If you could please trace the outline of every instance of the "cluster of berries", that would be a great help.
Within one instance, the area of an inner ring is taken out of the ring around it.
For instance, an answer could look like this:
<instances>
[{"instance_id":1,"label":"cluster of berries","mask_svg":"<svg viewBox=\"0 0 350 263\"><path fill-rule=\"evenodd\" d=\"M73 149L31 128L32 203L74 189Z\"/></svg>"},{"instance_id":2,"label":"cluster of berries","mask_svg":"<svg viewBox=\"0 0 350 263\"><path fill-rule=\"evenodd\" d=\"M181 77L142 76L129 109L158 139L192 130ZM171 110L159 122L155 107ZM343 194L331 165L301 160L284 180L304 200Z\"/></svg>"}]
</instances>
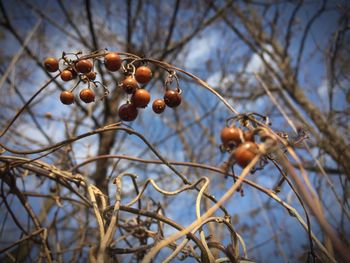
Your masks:
<instances>
[{"instance_id":1,"label":"cluster of berries","mask_svg":"<svg viewBox=\"0 0 350 263\"><path fill-rule=\"evenodd\" d=\"M126 103L120 106L118 110L118 114L121 120L126 121L131 121L135 120L138 114L138 109L146 107L150 101L151 97L149 92L144 87L152 78L152 72L150 68L146 66L139 66L136 70L133 64L128 64L127 67L133 69L131 73L123 68L126 76L119 85L125 92L131 96ZM47 71L52 72L60 71L60 76L63 81L69 81L78 77L79 75L79 81L88 82L89 86L81 90L79 96L82 101L89 104L95 100L95 93L90 87L90 81L96 86L96 72L92 71L94 66L93 61L100 56L95 55L87 59L81 59L77 57L77 59L73 61L66 58L65 53L62 57L64 66L65 68L61 71L59 68L59 60L51 57L44 60L44 65ZM181 102L181 92L179 88L175 90L169 89L166 86L166 91L163 99L157 99L153 101L152 108L155 113L159 114L163 112L167 106L173 108L179 106ZM101 55L104 59L103 61L106 69L112 72L118 71L122 66L123 61L117 52L109 52ZM75 99L73 92L74 88L69 91L63 91L60 95L60 99L62 103L68 105L73 103Z\"/></svg>"},{"instance_id":2,"label":"cluster of berries","mask_svg":"<svg viewBox=\"0 0 350 263\"><path fill-rule=\"evenodd\" d=\"M92 71L93 67L93 63L87 59L82 59L73 64L74 63L65 63L65 68L60 72L60 76L63 81L69 81L75 79L79 76L80 79L87 81L92 81L96 79L96 72ZM95 94L93 90L89 87L81 90L79 96L82 101L86 103L92 103L95 99ZM44 61L44 65L47 71L51 72L55 72L59 70L59 61L55 58L49 57ZM66 105L70 105L70 104L74 103L75 98L74 97L73 90L67 91L68 90L61 92L60 97L61 102Z\"/></svg>"},{"instance_id":3,"label":"cluster of berries","mask_svg":"<svg viewBox=\"0 0 350 263\"><path fill-rule=\"evenodd\" d=\"M129 75L122 81L120 85L125 92L126 93L131 95L131 99L124 104L120 106L118 113L120 118L125 121L132 121L137 118L139 108L145 108L150 101L151 97L149 92L145 89L139 86L139 84L144 85L148 83L152 77L152 72L149 67L145 66L139 66L133 74ZM181 102L181 96L179 91L175 90L167 89L163 99L157 99L153 101L152 106L153 111L157 114L161 113L165 110L166 106L173 108L179 106Z\"/></svg>"},{"instance_id":4,"label":"cluster of berries","mask_svg":"<svg viewBox=\"0 0 350 263\"><path fill-rule=\"evenodd\" d=\"M230 151L234 150L234 156L237 164L243 168L247 166L254 158L256 155L258 150L258 146L255 142L254 135L254 131L251 130L243 131L239 128L235 126L227 127L223 128L220 135L223 146L225 150Z\"/></svg>"}]
</instances>

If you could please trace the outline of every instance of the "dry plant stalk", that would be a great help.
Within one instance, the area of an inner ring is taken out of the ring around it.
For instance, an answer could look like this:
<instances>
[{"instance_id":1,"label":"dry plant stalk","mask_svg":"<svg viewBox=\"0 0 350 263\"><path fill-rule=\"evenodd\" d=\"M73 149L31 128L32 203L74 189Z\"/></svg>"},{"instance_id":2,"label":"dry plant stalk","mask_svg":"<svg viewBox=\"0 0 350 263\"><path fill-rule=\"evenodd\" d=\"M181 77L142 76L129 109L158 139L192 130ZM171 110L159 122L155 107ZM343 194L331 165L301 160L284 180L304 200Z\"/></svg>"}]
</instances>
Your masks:
<instances>
[{"instance_id":1,"label":"dry plant stalk","mask_svg":"<svg viewBox=\"0 0 350 263\"><path fill-rule=\"evenodd\" d=\"M238 161L236 153L239 145L231 146L229 159L223 167L215 167L195 162L179 162L169 160L157 150L155 146L142 134L131 128L123 122L112 123L51 145L29 150L19 150L1 141L2 153L0 157L1 165L1 193L2 201L16 225L25 235L10 245L0 250L1 255L24 242L30 242L30 247L40 243L41 256L49 263L62 258L59 243L55 249L48 241L48 231L55 230L55 216L51 225L43 226L44 218L36 213L27 201L28 196L43 198L46 202L53 200L52 206L64 207L63 202L86 213L85 224L89 225L90 215L95 219L92 225L98 235L91 243L86 241L87 229L82 229L80 246L76 250L81 252L84 247L89 246L89 261L94 262L113 262L117 254L135 254L142 263L151 262L163 248L169 248L173 251L166 258L164 262L169 262L177 257L191 257L200 262L236 262L248 260L246 245L240 234L236 232L230 216L224 205L236 192L241 190L243 184L249 186L266 195L293 215L310 236L311 252L314 257L313 242L327 256L329 261L336 262L333 255L312 232L308 216L306 222L291 205L284 201L272 190L264 187L246 178L263 158L283 167L287 174L286 181L290 176L295 186L295 193L300 198L300 202L306 205L316 218L324 232L328 235L335 249L343 259L350 261L349 252L334 232L325 218L321 203L311 184L299 158L287 140L280 136L267 125L253 116L261 116L256 114L241 114L222 96L208 84L194 75L162 61L151 59L141 58L133 54L120 52L126 65L122 65L126 71L131 70L135 75L135 63L150 63L166 71L169 79L175 78L178 86L178 78L176 74L184 74L201 87L209 91L232 112L243 127L248 127L260 141L259 146L249 164L245 165L240 175L236 175L230 172L230 168ZM133 156L119 155L106 155L94 156L72 167L67 171L40 160L63 150L68 146L90 136L104 134L112 131L138 137L142 142L159 159L147 160ZM106 191L98 188L86 175L79 172L84 165L104 159L111 160L115 159L166 166L181 182L182 186L175 190L166 190L159 186L156 180L150 178L146 180L141 188L136 175L124 172L108 180L114 183L115 198L106 195ZM141 203L146 201L146 191L156 190L159 194L168 198L174 198L183 193L196 193L195 209L196 219L187 226L180 225L163 214L163 204L152 202L150 211L143 208ZM234 183L218 200L209 192L211 179L204 175L194 182L190 181L186 175L178 170L177 166L195 167L206 172L213 171L222 175L234 178ZM17 187L16 180L27 180L25 173L34 174L57 185L67 193L62 196L55 192L50 194L28 193ZM217 241L209 241L204 227L208 224L224 225L232 242L228 247ZM17 219L7 200L11 194L19 199L35 228L26 231L21 220ZM11 132L11 127L25 110L59 75L56 75L40 88L24 105L1 132L0 138ZM74 53L77 58L73 61L68 60L63 53L62 58L69 67L82 61L104 57L111 53L103 50L83 56ZM133 189L128 191L128 196L135 196L124 205L124 186L122 182L126 176L133 182ZM301 180L280 148L284 147L297 164L305 184ZM123 240L128 244L127 238L132 236L140 241L140 247L115 247ZM269 91L262 79L256 74L259 81L288 122L293 125ZM169 235L164 233L166 224L179 231ZM217 258L217 254L213 253L212 247L220 249L226 256ZM203 210L202 205L204 198L213 203L208 209ZM79 74L80 80L97 85L96 82L88 80L83 74ZM244 143L248 141L241 132L239 140ZM276 154L276 161L266 156ZM109 90L101 84L106 96ZM175 243L179 238L184 238L180 244ZM152 239L153 243L147 244L148 237ZM244 252L242 256L240 252L240 245ZM219 209L225 215L219 216ZM148 189L150 184L154 189ZM33 157L22 157L28 155Z\"/></svg>"}]
</instances>

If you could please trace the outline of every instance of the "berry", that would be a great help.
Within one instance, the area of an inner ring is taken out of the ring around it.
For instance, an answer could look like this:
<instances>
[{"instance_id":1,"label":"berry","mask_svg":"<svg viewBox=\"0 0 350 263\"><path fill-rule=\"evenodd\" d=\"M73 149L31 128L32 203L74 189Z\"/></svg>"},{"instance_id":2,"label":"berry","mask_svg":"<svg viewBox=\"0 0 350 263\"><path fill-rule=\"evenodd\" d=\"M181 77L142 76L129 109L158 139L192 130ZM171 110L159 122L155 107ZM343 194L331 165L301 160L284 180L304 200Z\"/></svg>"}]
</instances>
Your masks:
<instances>
[{"instance_id":1,"label":"berry","mask_svg":"<svg viewBox=\"0 0 350 263\"><path fill-rule=\"evenodd\" d=\"M58 189L57 188L56 186L51 186L49 189L50 192L52 193L56 193Z\"/></svg>"},{"instance_id":2,"label":"berry","mask_svg":"<svg viewBox=\"0 0 350 263\"><path fill-rule=\"evenodd\" d=\"M167 106L173 108L179 106L181 103L181 96L177 91L173 90L167 90L164 96L164 101Z\"/></svg>"},{"instance_id":3,"label":"berry","mask_svg":"<svg viewBox=\"0 0 350 263\"><path fill-rule=\"evenodd\" d=\"M136 80L132 77L128 76L130 77L125 78L122 83L122 87L127 94L133 94L138 88L138 84Z\"/></svg>"},{"instance_id":4,"label":"berry","mask_svg":"<svg viewBox=\"0 0 350 263\"><path fill-rule=\"evenodd\" d=\"M69 81L73 79L73 72L70 70L66 70L68 69L64 70L60 73L61 80L62 79L64 81Z\"/></svg>"},{"instance_id":5,"label":"berry","mask_svg":"<svg viewBox=\"0 0 350 263\"><path fill-rule=\"evenodd\" d=\"M46 59L45 58L44 65L47 71L51 72L55 72L59 69L59 65L58 60L52 57L50 57Z\"/></svg>"},{"instance_id":6,"label":"berry","mask_svg":"<svg viewBox=\"0 0 350 263\"><path fill-rule=\"evenodd\" d=\"M135 76L136 79L139 83L143 84L147 83L151 80L152 76L152 72L149 68L145 66L141 66L136 69Z\"/></svg>"},{"instance_id":7,"label":"berry","mask_svg":"<svg viewBox=\"0 0 350 263\"><path fill-rule=\"evenodd\" d=\"M73 75L73 79L75 79L78 75L76 71L74 69L70 68L67 70L71 71L72 75Z\"/></svg>"},{"instance_id":8,"label":"berry","mask_svg":"<svg viewBox=\"0 0 350 263\"><path fill-rule=\"evenodd\" d=\"M46 112L44 115L44 117L48 119L52 119L52 117L53 117L51 112Z\"/></svg>"},{"instance_id":9,"label":"berry","mask_svg":"<svg viewBox=\"0 0 350 263\"><path fill-rule=\"evenodd\" d=\"M87 73L86 76L88 79L92 81L96 79L96 77L97 73L93 71L91 71Z\"/></svg>"},{"instance_id":10,"label":"berry","mask_svg":"<svg viewBox=\"0 0 350 263\"><path fill-rule=\"evenodd\" d=\"M150 100L150 94L147 90L143 89L137 89L133 95L131 99L132 102L136 107L141 108L145 108L148 104Z\"/></svg>"},{"instance_id":11,"label":"berry","mask_svg":"<svg viewBox=\"0 0 350 263\"><path fill-rule=\"evenodd\" d=\"M118 114L121 120L126 121L131 121L135 120L138 114L138 111L135 105L131 103L128 103L124 104L119 107Z\"/></svg>"},{"instance_id":12,"label":"berry","mask_svg":"<svg viewBox=\"0 0 350 263\"><path fill-rule=\"evenodd\" d=\"M243 134L243 136L245 141L250 141L254 142L255 141L254 138L254 131L250 130L249 131L245 131Z\"/></svg>"},{"instance_id":13,"label":"berry","mask_svg":"<svg viewBox=\"0 0 350 263\"><path fill-rule=\"evenodd\" d=\"M120 69L122 62L122 61L119 55L115 52L110 52L112 53L108 53L105 57L105 64L106 68L110 71L116 71Z\"/></svg>"},{"instance_id":14,"label":"berry","mask_svg":"<svg viewBox=\"0 0 350 263\"><path fill-rule=\"evenodd\" d=\"M93 67L93 63L89 60L85 59L78 61L75 65L78 72L83 73L87 73L91 71Z\"/></svg>"},{"instance_id":15,"label":"berry","mask_svg":"<svg viewBox=\"0 0 350 263\"><path fill-rule=\"evenodd\" d=\"M153 111L157 114L158 114L162 113L165 109L166 105L164 101L165 100L157 99L153 102L152 107Z\"/></svg>"},{"instance_id":16,"label":"berry","mask_svg":"<svg viewBox=\"0 0 350 263\"><path fill-rule=\"evenodd\" d=\"M253 159L256 155L257 154L258 146L257 144L253 142L248 141L243 143L235 150L234 156L236 160L237 164L243 168L247 166Z\"/></svg>"},{"instance_id":17,"label":"berry","mask_svg":"<svg viewBox=\"0 0 350 263\"><path fill-rule=\"evenodd\" d=\"M81 100L86 103L90 103L94 101L95 97L95 92L88 88L86 88L82 90L81 91L79 95Z\"/></svg>"},{"instance_id":18,"label":"berry","mask_svg":"<svg viewBox=\"0 0 350 263\"><path fill-rule=\"evenodd\" d=\"M223 129L222 130L220 135L222 143L223 144L225 148L231 148L240 144L241 142L241 138L240 136L242 132L239 128L235 127L226 127Z\"/></svg>"},{"instance_id":19,"label":"berry","mask_svg":"<svg viewBox=\"0 0 350 263\"><path fill-rule=\"evenodd\" d=\"M68 91L62 91L60 95L60 100L63 104L68 105L72 104L74 101L74 94L72 92Z\"/></svg>"}]
</instances>

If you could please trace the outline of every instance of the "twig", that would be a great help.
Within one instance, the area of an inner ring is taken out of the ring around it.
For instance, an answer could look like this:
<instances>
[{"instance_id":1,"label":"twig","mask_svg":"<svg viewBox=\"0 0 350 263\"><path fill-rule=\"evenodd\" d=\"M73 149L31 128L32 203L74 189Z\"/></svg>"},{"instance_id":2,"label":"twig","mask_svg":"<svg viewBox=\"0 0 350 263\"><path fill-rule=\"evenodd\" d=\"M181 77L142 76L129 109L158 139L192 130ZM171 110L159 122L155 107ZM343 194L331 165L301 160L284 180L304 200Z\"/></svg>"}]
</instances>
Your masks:
<instances>
[{"instance_id":1,"label":"twig","mask_svg":"<svg viewBox=\"0 0 350 263\"><path fill-rule=\"evenodd\" d=\"M45 229L41 228L43 229L39 229L35 231L30 234L25 236L19 240L6 247L2 249L0 249L0 254L5 252L6 251L19 244L28 239L32 238L34 236L39 234L45 230Z\"/></svg>"}]
</instances>

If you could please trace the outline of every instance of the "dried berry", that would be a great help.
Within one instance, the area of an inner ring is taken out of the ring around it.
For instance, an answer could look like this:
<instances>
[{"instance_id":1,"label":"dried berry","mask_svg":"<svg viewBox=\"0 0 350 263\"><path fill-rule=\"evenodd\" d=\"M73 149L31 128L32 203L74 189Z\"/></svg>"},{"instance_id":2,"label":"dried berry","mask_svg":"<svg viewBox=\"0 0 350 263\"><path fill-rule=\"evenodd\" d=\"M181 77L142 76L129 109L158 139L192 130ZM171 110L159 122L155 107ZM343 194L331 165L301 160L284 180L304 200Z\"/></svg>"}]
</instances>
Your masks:
<instances>
[{"instance_id":1,"label":"dried berry","mask_svg":"<svg viewBox=\"0 0 350 263\"><path fill-rule=\"evenodd\" d=\"M88 72L87 74L85 74L88 79L92 81L96 79L96 77L97 73L93 71Z\"/></svg>"},{"instance_id":2,"label":"dried berry","mask_svg":"<svg viewBox=\"0 0 350 263\"><path fill-rule=\"evenodd\" d=\"M131 121L135 120L138 114L138 111L135 105L131 103L128 103L124 104L119 107L118 114L121 120L126 121Z\"/></svg>"},{"instance_id":3,"label":"dried berry","mask_svg":"<svg viewBox=\"0 0 350 263\"><path fill-rule=\"evenodd\" d=\"M115 52L110 52L112 53L108 53L105 57L105 61L104 61L106 68L110 71L118 71L120 69L122 62L122 61L119 55Z\"/></svg>"},{"instance_id":4,"label":"dried berry","mask_svg":"<svg viewBox=\"0 0 350 263\"><path fill-rule=\"evenodd\" d=\"M60 95L60 100L63 104L68 105L72 104L74 101L74 94L72 92L68 91L62 91Z\"/></svg>"},{"instance_id":5,"label":"dried berry","mask_svg":"<svg viewBox=\"0 0 350 263\"><path fill-rule=\"evenodd\" d=\"M56 193L58 189L57 188L56 186L50 186L49 191L52 193Z\"/></svg>"},{"instance_id":6,"label":"dried berry","mask_svg":"<svg viewBox=\"0 0 350 263\"><path fill-rule=\"evenodd\" d=\"M247 166L253 159L257 154L258 148L257 144L253 142L247 141L238 146L238 147L235 151L234 155L237 163L239 165L243 168Z\"/></svg>"},{"instance_id":7,"label":"dried berry","mask_svg":"<svg viewBox=\"0 0 350 263\"><path fill-rule=\"evenodd\" d=\"M125 78L122 83L122 87L127 94L132 94L138 89L138 85L137 81L132 77L130 76L126 78Z\"/></svg>"},{"instance_id":8,"label":"dried berry","mask_svg":"<svg viewBox=\"0 0 350 263\"><path fill-rule=\"evenodd\" d=\"M136 107L141 108L145 108L148 104L150 100L150 94L147 90L143 89L137 89L134 93L131 99L132 102Z\"/></svg>"},{"instance_id":9,"label":"dried berry","mask_svg":"<svg viewBox=\"0 0 350 263\"><path fill-rule=\"evenodd\" d=\"M64 81L69 81L73 79L73 72L71 70L65 69L67 70L63 70L60 74L61 79Z\"/></svg>"},{"instance_id":10,"label":"dried berry","mask_svg":"<svg viewBox=\"0 0 350 263\"><path fill-rule=\"evenodd\" d=\"M152 76L152 72L149 68L145 66L141 66L136 69L135 76L136 79L139 83L143 84L147 83L151 80Z\"/></svg>"},{"instance_id":11,"label":"dried berry","mask_svg":"<svg viewBox=\"0 0 350 263\"><path fill-rule=\"evenodd\" d=\"M153 111L157 114L158 114L162 113L165 109L166 105L164 101L165 100L159 99L157 99L153 102L152 107Z\"/></svg>"},{"instance_id":12,"label":"dried berry","mask_svg":"<svg viewBox=\"0 0 350 263\"><path fill-rule=\"evenodd\" d=\"M254 131L250 130L249 131L245 131L243 134L244 140L246 141L250 141L254 142L255 141L254 136L254 134L255 136Z\"/></svg>"},{"instance_id":13,"label":"dried berry","mask_svg":"<svg viewBox=\"0 0 350 263\"><path fill-rule=\"evenodd\" d=\"M52 57L50 57L46 59L45 58L44 65L47 71L52 72L56 72L59 68L59 64L57 59Z\"/></svg>"},{"instance_id":14,"label":"dried berry","mask_svg":"<svg viewBox=\"0 0 350 263\"><path fill-rule=\"evenodd\" d=\"M222 143L225 148L232 148L235 146L239 145L241 142L241 137L242 132L239 128L235 127L226 127L224 128L223 128L220 135Z\"/></svg>"},{"instance_id":15,"label":"dried berry","mask_svg":"<svg viewBox=\"0 0 350 263\"><path fill-rule=\"evenodd\" d=\"M88 88L86 88L82 90L81 91L79 95L81 100L86 103L90 103L94 101L95 97L95 92Z\"/></svg>"},{"instance_id":16,"label":"dried berry","mask_svg":"<svg viewBox=\"0 0 350 263\"><path fill-rule=\"evenodd\" d=\"M85 59L78 61L75 65L78 72L83 73L87 73L91 71L93 67L93 63L89 60Z\"/></svg>"},{"instance_id":17,"label":"dried berry","mask_svg":"<svg viewBox=\"0 0 350 263\"><path fill-rule=\"evenodd\" d=\"M70 68L67 70L71 71L72 75L73 75L73 79L75 79L78 75L78 73L73 69Z\"/></svg>"},{"instance_id":18,"label":"dried berry","mask_svg":"<svg viewBox=\"0 0 350 263\"><path fill-rule=\"evenodd\" d=\"M164 96L164 101L167 106L173 108L179 106L181 103L181 96L177 91L173 90L167 90Z\"/></svg>"}]
</instances>

